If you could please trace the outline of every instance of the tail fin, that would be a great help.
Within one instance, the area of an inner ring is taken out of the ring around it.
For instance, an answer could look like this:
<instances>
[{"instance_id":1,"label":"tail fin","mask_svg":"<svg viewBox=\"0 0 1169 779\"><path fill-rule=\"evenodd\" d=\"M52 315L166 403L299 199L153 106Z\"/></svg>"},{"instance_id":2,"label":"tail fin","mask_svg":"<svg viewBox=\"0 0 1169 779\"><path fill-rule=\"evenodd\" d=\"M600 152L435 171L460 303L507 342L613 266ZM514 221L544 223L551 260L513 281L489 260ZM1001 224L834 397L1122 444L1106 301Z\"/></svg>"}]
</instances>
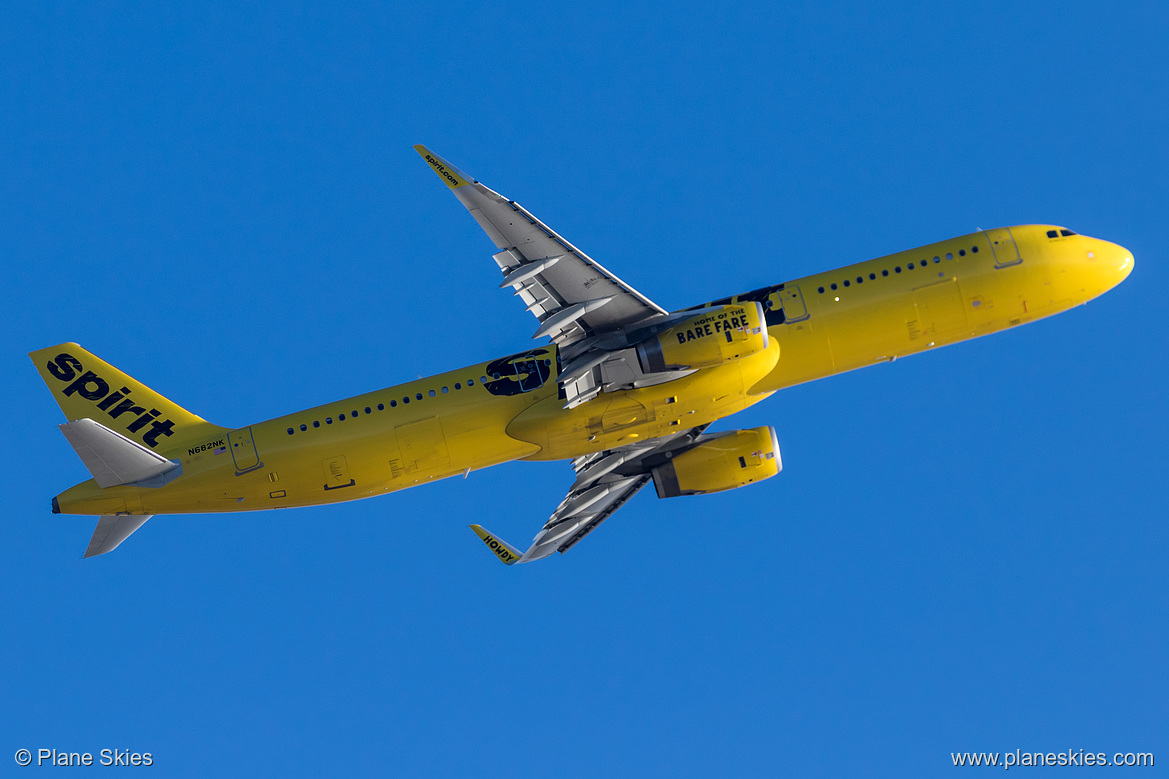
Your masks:
<instances>
[{"instance_id":1,"label":"tail fin","mask_svg":"<svg viewBox=\"0 0 1169 779\"><path fill-rule=\"evenodd\" d=\"M74 343L67 343L31 352L30 356L68 420L91 419L129 439L159 453L181 449L185 444L227 431L191 413Z\"/></svg>"}]
</instances>

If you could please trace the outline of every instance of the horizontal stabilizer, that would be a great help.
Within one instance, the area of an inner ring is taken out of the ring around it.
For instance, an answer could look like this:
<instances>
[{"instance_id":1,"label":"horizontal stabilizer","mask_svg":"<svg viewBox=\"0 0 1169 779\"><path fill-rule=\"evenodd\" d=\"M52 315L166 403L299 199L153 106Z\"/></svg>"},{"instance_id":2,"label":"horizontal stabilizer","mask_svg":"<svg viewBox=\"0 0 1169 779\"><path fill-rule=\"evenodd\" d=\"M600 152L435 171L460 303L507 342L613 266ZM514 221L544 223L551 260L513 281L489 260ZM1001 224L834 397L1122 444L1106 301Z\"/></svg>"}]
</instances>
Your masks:
<instances>
[{"instance_id":1,"label":"horizontal stabilizer","mask_svg":"<svg viewBox=\"0 0 1169 779\"><path fill-rule=\"evenodd\" d=\"M502 561L507 565L511 565L517 562L522 556L520 552L512 546L492 535L481 526L476 524L473 524L469 526L476 534L496 555Z\"/></svg>"},{"instance_id":2,"label":"horizontal stabilizer","mask_svg":"<svg viewBox=\"0 0 1169 779\"><path fill-rule=\"evenodd\" d=\"M86 558L107 553L118 547L121 543L144 524L152 515L102 515L95 530L84 556Z\"/></svg>"},{"instance_id":3,"label":"horizontal stabilizer","mask_svg":"<svg viewBox=\"0 0 1169 779\"><path fill-rule=\"evenodd\" d=\"M60 429L73 447L99 486L103 488L129 484L146 487L160 487L181 473L181 465L88 418L84 418L60 425Z\"/></svg>"}]
</instances>

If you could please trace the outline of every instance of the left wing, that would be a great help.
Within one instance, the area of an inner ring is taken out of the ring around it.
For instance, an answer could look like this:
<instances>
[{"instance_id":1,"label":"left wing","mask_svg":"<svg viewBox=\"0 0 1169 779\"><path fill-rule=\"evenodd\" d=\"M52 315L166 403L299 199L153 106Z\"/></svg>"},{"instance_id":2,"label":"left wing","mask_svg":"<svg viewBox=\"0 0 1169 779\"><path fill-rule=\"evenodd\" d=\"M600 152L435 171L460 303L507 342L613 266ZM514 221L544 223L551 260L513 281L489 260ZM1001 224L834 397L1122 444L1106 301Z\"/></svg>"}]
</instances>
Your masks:
<instances>
[{"instance_id":1,"label":"left wing","mask_svg":"<svg viewBox=\"0 0 1169 779\"><path fill-rule=\"evenodd\" d=\"M572 461L577 478L564 499L536 536L528 549L523 553L477 524L469 526L504 563L510 565L544 558L555 552L564 553L615 512L653 478L653 469L677 453L698 443L706 425L670 436L639 444L625 446L578 458Z\"/></svg>"}]
</instances>

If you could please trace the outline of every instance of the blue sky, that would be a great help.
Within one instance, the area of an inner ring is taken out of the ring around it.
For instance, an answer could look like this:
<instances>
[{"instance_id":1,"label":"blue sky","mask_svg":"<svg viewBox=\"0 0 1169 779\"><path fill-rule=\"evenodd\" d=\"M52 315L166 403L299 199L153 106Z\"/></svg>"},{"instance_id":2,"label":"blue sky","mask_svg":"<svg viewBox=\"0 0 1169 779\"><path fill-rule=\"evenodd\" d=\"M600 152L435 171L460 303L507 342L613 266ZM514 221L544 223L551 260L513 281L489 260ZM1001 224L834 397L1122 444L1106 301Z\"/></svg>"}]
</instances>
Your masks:
<instances>
[{"instance_id":1,"label":"blue sky","mask_svg":"<svg viewBox=\"0 0 1169 779\"><path fill-rule=\"evenodd\" d=\"M127 4L9 9L0 28L0 244L9 309L1 364L9 411L6 539L0 571L0 766L18 749L151 751L160 775L802 775L939 775L955 751L1151 752L1168 762L1169 542L1163 484L1167 472L1162 252L1169 199L1169 14L1161 4L833 4L557 8L523 2L429 7L336 4L147 9ZM1128 246L1137 262L1127 282L1089 305L1022 329L784 391L719 427L776 426L786 469L777 479L725 494L663 501L644 493L567 555L517 569L500 566L465 526L477 521L520 545L533 535L572 482L566 463L513 464L374 500L300 511L155 518L113 555L81 561L93 519L50 515L49 498L88 476L55 426L63 419L24 353L72 339L207 419L231 427L524 349L535 323L498 284L491 243L410 147L422 142L534 213L660 305L673 309L992 226L1049 221Z\"/></svg>"}]
</instances>

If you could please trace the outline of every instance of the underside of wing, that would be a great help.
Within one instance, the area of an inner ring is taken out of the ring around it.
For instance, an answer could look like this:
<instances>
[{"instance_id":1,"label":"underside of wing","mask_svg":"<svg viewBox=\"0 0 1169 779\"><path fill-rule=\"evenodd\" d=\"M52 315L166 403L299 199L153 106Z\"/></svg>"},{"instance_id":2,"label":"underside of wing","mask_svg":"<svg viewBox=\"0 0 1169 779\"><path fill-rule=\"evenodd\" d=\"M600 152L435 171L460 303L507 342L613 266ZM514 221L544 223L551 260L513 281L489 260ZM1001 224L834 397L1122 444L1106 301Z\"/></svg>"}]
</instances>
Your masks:
<instances>
[{"instance_id":1,"label":"underside of wing","mask_svg":"<svg viewBox=\"0 0 1169 779\"><path fill-rule=\"evenodd\" d=\"M517 203L506 198L471 178L423 146L414 147L448 185L499 249L494 258L505 276L501 287L512 287L540 323L534 337L548 336L561 347L594 334L612 331L665 315L665 311L579 250Z\"/></svg>"},{"instance_id":2,"label":"underside of wing","mask_svg":"<svg viewBox=\"0 0 1169 779\"><path fill-rule=\"evenodd\" d=\"M576 459L573 463L576 479L567 495L535 537L527 550L522 553L478 525L471 526L481 540L507 564L521 563L541 559L557 552L564 553L600 525L654 478L653 469L701 440L704 426L640 444L616 448Z\"/></svg>"},{"instance_id":3,"label":"underside of wing","mask_svg":"<svg viewBox=\"0 0 1169 779\"><path fill-rule=\"evenodd\" d=\"M594 398L604 389L645 382L630 349L629 333L646 330L670 319L668 313L592 259L515 202L504 197L465 174L420 144L414 147L453 192L499 249L493 256L503 275L502 288L511 287L539 323L533 338L548 337L559 346L563 372L559 380L569 408ZM648 383L677 377L656 377Z\"/></svg>"}]
</instances>

